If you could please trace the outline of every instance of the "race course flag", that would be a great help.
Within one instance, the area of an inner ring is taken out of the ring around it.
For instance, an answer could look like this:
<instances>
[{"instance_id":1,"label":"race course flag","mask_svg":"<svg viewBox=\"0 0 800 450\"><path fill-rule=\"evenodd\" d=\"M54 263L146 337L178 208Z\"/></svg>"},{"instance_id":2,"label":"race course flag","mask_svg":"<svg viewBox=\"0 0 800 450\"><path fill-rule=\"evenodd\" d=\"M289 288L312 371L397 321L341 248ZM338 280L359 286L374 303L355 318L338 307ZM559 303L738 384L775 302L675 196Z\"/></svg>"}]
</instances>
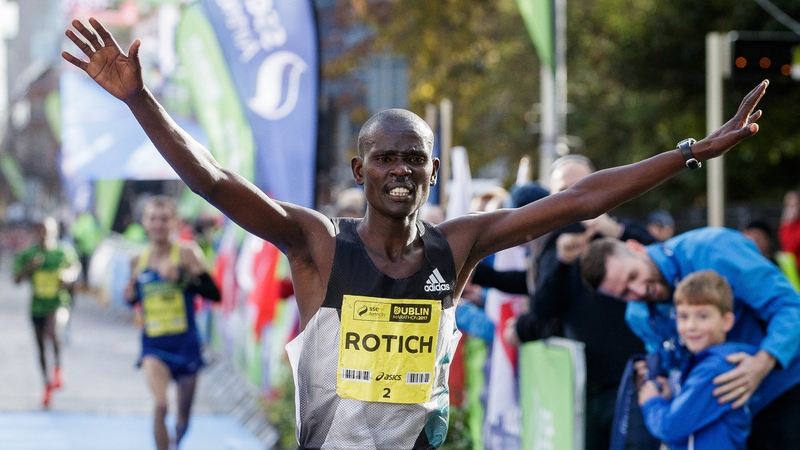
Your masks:
<instances>
[{"instance_id":1,"label":"race course flag","mask_svg":"<svg viewBox=\"0 0 800 450\"><path fill-rule=\"evenodd\" d=\"M584 450L584 430L585 384L586 379L584 347L584 343L564 338L552 337L545 340L538 340L522 345L520 351L520 405L522 412L522 449L551 449Z\"/></svg>"},{"instance_id":2,"label":"race course flag","mask_svg":"<svg viewBox=\"0 0 800 450\"><path fill-rule=\"evenodd\" d=\"M495 331L490 358L490 369L487 389L488 395L483 432L484 449L489 450L520 450L521 418L517 372L518 350L503 339L503 332L509 320L516 318L527 300L527 296L507 294L496 289L489 289L486 297L485 306L486 316L495 323ZM497 252L494 257L494 268L499 271L518 270L525 270L525 249L518 246Z\"/></svg>"},{"instance_id":3,"label":"race course flag","mask_svg":"<svg viewBox=\"0 0 800 450\"><path fill-rule=\"evenodd\" d=\"M176 47L181 64L187 68L189 86L195 110L199 121L208 135L210 152L222 166L239 174L250 181L254 181L254 144L252 132L247 121L220 48L210 23L200 7L186 7L183 11L176 35Z\"/></svg>"},{"instance_id":4,"label":"race course flag","mask_svg":"<svg viewBox=\"0 0 800 450\"><path fill-rule=\"evenodd\" d=\"M313 208L317 139L318 101L319 74L316 21L311 0L278 0L257 2L241 0L204 0L203 4L215 31L256 143L255 184L273 198Z\"/></svg>"}]
</instances>

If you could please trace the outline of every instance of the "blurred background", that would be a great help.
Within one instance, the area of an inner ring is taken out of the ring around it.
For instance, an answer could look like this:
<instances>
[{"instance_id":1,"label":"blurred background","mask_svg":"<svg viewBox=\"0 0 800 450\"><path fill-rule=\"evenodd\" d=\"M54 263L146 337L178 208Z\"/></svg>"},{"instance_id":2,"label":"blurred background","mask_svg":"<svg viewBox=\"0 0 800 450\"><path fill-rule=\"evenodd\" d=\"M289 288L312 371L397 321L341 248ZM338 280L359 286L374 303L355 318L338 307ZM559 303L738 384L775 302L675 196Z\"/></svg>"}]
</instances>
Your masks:
<instances>
[{"instance_id":1,"label":"blurred background","mask_svg":"<svg viewBox=\"0 0 800 450\"><path fill-rule=\"evenodd\" d=\"M713 170L688 171L612 212L645 222L654 210L663 210L677 233L709 224L741 229L756 219L778 228L785 193L800 186L800 3L795 0L700 1L614 0L240 0L171 1L139 0L0 0L0 250L9 255L29 244L26 225L46 215L56 216L65 232L87 257L87 290L107 307L123 309L121 294L129 254L142 246L143 236L137 227L143 202L153 194L166 194L180 200L183 238L201 241L224 295L221 309L200 309L208 345L234 365L260 393L288 449L293 439L293 398L282 346L297 333L290 278L285 261L278 251L238 229L185 187L154 149L123 104L97 88L89 78L61 59L61 50L81 54L63 35L71 20L97 17L113 32L124 51L139 38L146 84L181 126L206 145L222 164L239 172L275 198L311 207L330 215L363 215L363 202L349 170L359 128L372 114L389 107L407 108L426 119L437 135L436 154L443 160L442 182L429 201L453 214L466 212L458 203L535 180L546 186L550 161L574 153L588 156L598 169L629 163L669 150L685 137L703 138L715 107L724 119L733 115L741 98L763 78L771 81L762 103L761 133L739 145ZM481 433L462 410L454 407L448 446L471 449ZM713 200L718 217L708 211Z\"/></svg>"},{"instance_id":2,"label":"blurred background","mask_svg":"<svg viewBox=\"0 0 800 450\"><path fill-rule=\"evenodd\" d=\"M94 15L107 23L126 50L133 38L143 39L142 55L148 84L174 116L228 164L251 176L269 194L330 212L340 192L353 186L349 165L359 127L371 114L388 107L406 107L431 121L444 136L441 144L467 148L473 177L507 188L515 182L521 158L528 155L534 180L538 178L543 124L542 66L554 65L552 53L538 51L515 1L448 0L443 2L375 0L319 0L311 2L311 24L279 24L275 44L302 46L305 67L284 65L287 86L295 69L304 89L317 90L305 106L304 129L295 130L308 142L288 147L294 162L275 161L275 137L253 136L261 128L242 107L250 95L237 84L240 73L255 70L252 64L231 65L228 53L204 78L220 71L243 99L217 106L235 109L242 120L236 127L243 145L214 148L233 131L209 130L214 120L197 113L197 106L210 107L193 77L204 55L183 50L178 25L192 19L184 11L195 10L213 33L225 27L224 2L73 0L1 1L0 122L2 177L0 184L0 217L13 220L44 210L61 209L64 221L81 210L94 210L104 227L121 232L134 215L137 193L157 189L176 194L184 189L142 150L134 157L143 140L124 107L88 91L86 78L76 77L58 54L72 45L62 34L71 19ZM706 135L706 35L711 32L756 31L757 39L770 40L768 31L779 37L760 47L769 49L796 36L800 5L790 0L732 2L572 1L564 5L563 55L565 76L557 82L560 120L552 153L584 153L600 168L632 162L672 148L682 138ZM774 63L765 70L737 70L723 80L723 117L729 117L746 91L766 77L772 84L761 104L766 113L760 122L765 132L745 142L725 159L726 226L742 227L755 211L776 221L783 192L795 185L800 161L800 145L795 116L800 95L797 76L780 72L785 63ZM686 173L623 207L627 215L644 220L648 211L659 208L671 211L679 231L704 224L706 200L706 171ZM296 179L273 182L290 163ZM796 46L790 63L798 70ZM279 11L280 2L264 2ZM220 42L223 54L232 43ZM92 111L103 117L85 120ZM475 183L475 190L487 189L483 183ZM284 193L299 191L297 199Z\"/></svg>"}]
</instances>

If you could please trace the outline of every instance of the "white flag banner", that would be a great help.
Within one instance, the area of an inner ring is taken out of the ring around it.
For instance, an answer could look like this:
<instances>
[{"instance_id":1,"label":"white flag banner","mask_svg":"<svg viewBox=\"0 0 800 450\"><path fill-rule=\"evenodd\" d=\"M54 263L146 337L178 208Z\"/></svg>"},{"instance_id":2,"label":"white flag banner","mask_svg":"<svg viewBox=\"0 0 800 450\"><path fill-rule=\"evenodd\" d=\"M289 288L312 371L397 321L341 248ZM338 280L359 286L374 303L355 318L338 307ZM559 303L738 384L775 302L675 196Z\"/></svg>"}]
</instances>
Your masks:
<instances>
[{"instance_id":1,"label":"white flag banner","mask_svg":"<svg viewBox=\"0 0 800 450\"><path fill-rule=\"evenodd\" d=\"M527 300L527 296L507 294L495 289L490 289L487 295L485 307L486 314L495 324L495 332L492 349L488 383L488 396L484 429L484 449L489 450L516 450L521 448L521 410L519 404L519 388L517 376L517 347L506 344L502 337L507 321L517 317ZM525 270L525 250L521 247L515 247L496 253L494 260L494 268L501 271L510 270Z\"/></svg>"},{"instance_id":2,"label":"white flag banner","mask_svg":"<svg viewBox=\"0 0 800 450\"><path fill-rule=\"evenodd\" d=\"M458 146L452 148L450 157L451 161L452 179L448 186L448 201L446 215L447 220L465 215L470 212L470 205L472 198L472 182L466 147Z\"/></svg>"}]
</instances>

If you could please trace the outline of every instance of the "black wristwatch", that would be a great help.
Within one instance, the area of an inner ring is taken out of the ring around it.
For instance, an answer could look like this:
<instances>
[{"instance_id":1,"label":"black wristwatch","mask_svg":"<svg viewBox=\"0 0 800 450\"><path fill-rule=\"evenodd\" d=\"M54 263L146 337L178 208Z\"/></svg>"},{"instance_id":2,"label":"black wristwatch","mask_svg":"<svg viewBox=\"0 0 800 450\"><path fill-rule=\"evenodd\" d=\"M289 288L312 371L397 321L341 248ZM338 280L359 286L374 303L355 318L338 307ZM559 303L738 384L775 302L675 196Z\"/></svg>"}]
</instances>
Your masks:
<instances>
[{"instance_id":1,"label":"black wristwatch","mask_svg":"<svg viewBox=\"0 0 800 450\"><path fill-rule=\"evenodd\" d=\"M694 156L691 149L691 146L696 143L696 139L688 138L681 141L677 144L677 148L681 150L682 156L684 157L686 166L691 170L695 170L700 168L701 164Z\"/></svg>"}]
</instances>

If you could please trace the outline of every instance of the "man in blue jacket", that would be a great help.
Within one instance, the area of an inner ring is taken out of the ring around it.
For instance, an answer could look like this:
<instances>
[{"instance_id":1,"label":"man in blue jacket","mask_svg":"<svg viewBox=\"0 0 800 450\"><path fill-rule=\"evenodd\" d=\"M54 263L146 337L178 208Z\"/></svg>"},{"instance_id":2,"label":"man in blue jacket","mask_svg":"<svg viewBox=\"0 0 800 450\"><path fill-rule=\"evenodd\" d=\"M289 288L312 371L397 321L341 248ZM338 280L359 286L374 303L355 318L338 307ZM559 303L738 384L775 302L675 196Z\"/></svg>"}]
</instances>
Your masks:
<instances>
[{"instance_id":1,"label":"man in blue jacket","mask_svg":"<svg viewBox=\"0 0 800 450\"><path fill-rule=\"evenodd\" d=\"M737 231L721 228L702 228L679 235L661 244L644 246L635 241L624 242L608 238L595 241L581 259L582 275L591 288L628 302L626 318L630 327L645 343L649 353L661 353L665 368L679 368L688 353L678 339L671 293L679 281L692 272L708 269L718 271L733 288L736 323L728 334L729 341L751 344L760 349L753 355L735 352L726 359L737 367L713 379L716 388L713 393L720 403L733 402L731 407L738 408L749 401L754 415L752 431L748 443L749 448L769 449L800 448L800 361L800 326L800 297L780 270L760 254L754 243ZM763 380L766 385L758 390Z\"/></svg>"}]
</instances>

